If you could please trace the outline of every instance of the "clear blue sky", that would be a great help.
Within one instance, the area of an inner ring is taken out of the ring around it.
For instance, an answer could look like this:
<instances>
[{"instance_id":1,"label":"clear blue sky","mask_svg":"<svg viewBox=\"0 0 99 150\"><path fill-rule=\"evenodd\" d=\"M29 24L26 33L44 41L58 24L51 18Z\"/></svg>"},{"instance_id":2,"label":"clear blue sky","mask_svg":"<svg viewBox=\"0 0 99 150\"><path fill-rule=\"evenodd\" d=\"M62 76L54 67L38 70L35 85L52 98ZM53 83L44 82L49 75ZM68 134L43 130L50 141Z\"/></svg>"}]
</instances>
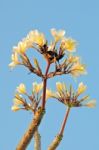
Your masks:
<instances>
[{"instance_id":1,"label":"clear blue sky","mask_svg":"<svg viewBox=\"0 0 99 150\"><path fill-rule=\"evenodd\" d=\"M45 33L48 38L50 34L49 32L50 28L65 29L68 35L76 39L79 43L77 54L80 55L83 61L87 66L88 75L78 78L76 83L73 78L65 76L61 77L55 78L55 81L50 80L48 86L50 87L54 87L56 81L63 81L70 83L74 85L82 81L87 84L88 88L87 93L93 98L97 98L97 107L94 109L83 108L77 109L72 109L68 121L65 132L64 137L58 149L59 150L99 150L99 101L99 86L98 88L99 80L99 68L98 70L99 62L99 1L97 0L46 0L0 0L0 150L14 150L19 140L20 139L32 118L32 114L27 112L22 111L15 113L11 112L12 100L14 95L15 89L17 85L22 82L26 84L29 91L32 85L32 82L36 80L41 81L34 76L27 74L27 70L21 67L18 67L11 72L8 66L10 61L10 57L12 52L12 47L31 30L34 29L38 29ZM42 150L45 150L59 130L61 122L63 118L65 111L65 106L55 101L48 101L47 106L46 114L40 127L40 131L42 135ZM28 148L28 150L33 150L33 141Z\"/></svg>"}]
</instances>

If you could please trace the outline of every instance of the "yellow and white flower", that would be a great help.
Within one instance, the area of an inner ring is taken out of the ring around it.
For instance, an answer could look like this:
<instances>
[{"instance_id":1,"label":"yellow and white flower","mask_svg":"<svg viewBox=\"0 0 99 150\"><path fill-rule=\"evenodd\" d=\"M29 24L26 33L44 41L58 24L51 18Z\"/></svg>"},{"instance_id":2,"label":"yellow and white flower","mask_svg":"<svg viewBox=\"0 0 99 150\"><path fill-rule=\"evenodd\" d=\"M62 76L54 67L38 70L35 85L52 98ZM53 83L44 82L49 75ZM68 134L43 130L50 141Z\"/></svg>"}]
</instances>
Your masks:
<instances>
[{"instance_id":1,"label":"yellow and white flower","mask_svg":"<svg viewBox=\"0 0 99 150\"><path fill-rule=\"evenodd\" d=\"M19 54L24 54L26 51L28 47L27 48L27 43L24 41L22 41L18 43L18 45L13 47L13 51L17 52Z\"/></svg>"},{"instance_id":2,"label":"yellow and white flower","mask_svg":"<svg viewBox=\"0 0 99 150\"><path fill-rule=\"evenodd\" d=\"M65 34L65 31L63 30L57 30L53 28L51 29L51 33L54 38L55 42L57 42L63 38Z\"/></svg>"},{"instance_id":3,"label":"yellow and white flower","mask_svg":"<svg viewBox=\"0 0 99 150\"><path fill-rule=\"evenodd\" d=\"M83 64L81 64L78 62L76 63L71 67L70 72L72 75L77 77L78 76L82 74L86 74L85 65Z\"/></svg>"},{"instance_id":4,"label":"yellow and white flower","mask_svg":"<svg viewBox=\"0 0 99 150\"><path fill-rule=\"evenodd\" d=\"M69 56L67 60L68 63L77 63L78 62L80 58L77 56Z\"/></svg>"},{"instance_id":5,"label":"yellow and white flower","mask_svg":"<svg viewBox=\"0 0 99 150\"><path fill-rule=\"evenodd\" d=\"M21 105L25 103L20 99L16 98L15 98L13 100L15 105Z\"/></svg>"},{"instance_id":6,"label":"yellow and white flower","mask_svg":"<svg viewBox=\"0 0 99 150\"><path fill-rule=\"evenodd\" d=\"M24 84L22 82L17 88L17 92L19 92L21 94L26 94L26 88Z\"/></svg>"},{"instance_id":7,"label":"yellow and white flower","mask_svg":"<svg viewBox=\"0 0 99 150\"><path fill-rule=\"evenodd\" d=\"M54 96L54 93L49 89L47 89L46 92L46 100Z\"/></svg>"},{"instance_id":8,"label":"yellow and white flower","mask_svg":"<svg viewBox=\"0 0 99 150\"><path fill-rule=\"evenodd\" d=\"M12 62L9 64L9 67L14 68L16 65L20 64L19 59L18 61L18 56L17 52L14 52L11 57Z\"/></svg>"},{"instance_id":9,"label":"yellow and white flower","mask_svg":"<svg viewBox=\"0 0 99 150\"><path fill-rule=\"evenodd\" d=\"M34 82L33 85L33 93L39 94L38 93L42 90L43 86L43 83L39 83L39 84L36 82Z\"/></svg>"},{"instance_id":10,"label":"yellow and white flower","mask_svg":"<svg viewBox=\"0 0 99 150\"><path fill-rule=\"evenodd\" d=\"M20 107L16 105L13 105L11 108L11 110L15 112L21 109L20 108Z\"/></svg>"},{"instance_id":11,"label":"yellow and white flower","mask_svg":"<svg viewBox=\"0 0 99 150\"><path fill-rule=\"evenodd\" d=\"M77 42L71 38L63 38L61 42L61 46L60 46L62 50L66 50L70 52L74 52L76 50Z\"/></svg>"},{"instance_id":12,"label":"yellow and white flower","mask_svg":"<svg viewBox=\"0 0 99 150\"><path fill-rule=\"evenodd\" d=\"M86 85L85 85L81 82L80 84L79 82L78 91L77 89L77 94L78 96L86 91L86 87L87 89Z\"/></svg>"},{"instance_id":13,"label":"yellow and white flower","mask_svg":"<svg viewBox=\"0 0 99 150\"><path fill-rule=\"evenodd\" d=\"M95 99L90 101L87 103L83 105L86 106L90 108L94 108L96 105L96 100Z\"/></svg>"},{"instance_id":14,"label":"yellow and white flower","mask_svg":"<svg viewBox=\"0 0 99 150\"><path fill-rule=\"evenodd\" d=\"M30 42L31 43L33 44L34 43L40 46L43 46L46 42L46 40L44 34L39 32L38 30L33 30L32 32L31 30L27 36L27 38Z\"/></svg>"},{"instance_id":15,"label":"yellow and white flower","mask_svg":"<svg viewBox=\"0 0 99 150\"><path fill-rule=\"evenodd\" d=\"M56 87L58 92L62 91L66 89L66 85L65 84L60 82L56 82Z\"/></svg>"}]
</instances>

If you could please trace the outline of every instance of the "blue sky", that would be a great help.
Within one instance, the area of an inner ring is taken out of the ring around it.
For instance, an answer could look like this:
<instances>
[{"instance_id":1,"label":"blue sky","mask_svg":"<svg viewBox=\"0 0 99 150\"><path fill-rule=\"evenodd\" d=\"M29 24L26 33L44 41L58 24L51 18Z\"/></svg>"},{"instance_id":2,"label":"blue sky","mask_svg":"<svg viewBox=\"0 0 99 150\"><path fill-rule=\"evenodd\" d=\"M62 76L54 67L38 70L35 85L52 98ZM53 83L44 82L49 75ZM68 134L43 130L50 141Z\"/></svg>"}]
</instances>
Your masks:
<instances>
[{"instance_id":1,"label":"blue sky","mask_svg":"<svg viewBox=\"0 0 99 150\"><path fill-rule=\"evenodd\" d=\"M98 150L99 148L99 109L98 110L99 102L98 88L99 80L99 69L97 69L99 64L99 37L99 1L97 0L58 0L51 0L49 1L45 0L39 1L41 0L19 0L15 1L11 0L8 1L4 0L0 0L0 150L14 150L19 140L20 139L32 118L32 114L27 112L22 111L15 113L11 112L12 100L15 92L16 86L23 82L27 87L30 91L32 84L32 82L41 80L36 77L28 74L27 70L21 67L18 67L12 71L7 67L10 61L10 57L12 52L12 47L27 34L30 30L34 29L38 29L46 34L47 37L50 38L50 34L49 32L50 28L65 29L67 35L72 37L76 39L79 44L77 54L81 56L83 62L87 65L87 69L88 73L86 76L82 76L75 81L73 78L66 76L58 77L54 79L48 81L48 87L55 87L55 81L63 81L63 80L67 83L72 83L75 87L79 82L83 81L88 87L87 93L93 98L97 99L97 107L94 109L83 108L77 109L72 109L68 120L63 139L58 149L59 150ZM45 150L59 130L65 111L65 106L50 99L47 104L46 116L45 116L39 129L42 136L42 150ZM33 143L32 141L27 150L33 150Z\"/></svg>"}]
</instances>

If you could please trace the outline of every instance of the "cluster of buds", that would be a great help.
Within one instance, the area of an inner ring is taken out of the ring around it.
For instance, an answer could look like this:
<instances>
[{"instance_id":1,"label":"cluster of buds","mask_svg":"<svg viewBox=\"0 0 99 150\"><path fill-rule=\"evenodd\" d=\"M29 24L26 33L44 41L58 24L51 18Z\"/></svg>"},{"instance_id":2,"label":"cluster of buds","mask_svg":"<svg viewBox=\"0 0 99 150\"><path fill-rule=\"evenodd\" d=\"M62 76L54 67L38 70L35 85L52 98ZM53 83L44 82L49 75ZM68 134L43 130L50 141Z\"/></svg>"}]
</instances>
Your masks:
<instances>
[{"instance_id":1,"label":"cluster of buds","mask_svg":"<svg viewBox=\"0 0 99 150\"><path fill-rule=\"evenodd\" d=\"M29 48L32 48L37 51L42 55L43 55L47 62L51 63L55 63L55 69L53 72L49 73L47 78L50 78L56 75L69 74L73 75L74 76L78 76L86 73L85 66L85 65L81 63L79 57L77 56L73 56L73 52L75 52L76 51L77 43L74 39L66 37L65 35L65 31L63 30L61 30L51 29L51 33L53 37L53 41L49 44L45 37L45 35L37 30L34 30L28 33L28 35L20 42L19 42L17 46L13 47L13 51L12 58L11 56L12 62L8 65L12 68L13 68L18 65L23 65L28 68L30 72L32 72L41 77L45 77L44 76L41 69L37 59L35 57L34 60L34 66L30 61L30 60L27 55L26 52ZM60 61L63 57L64 59L61 63Z\"/></svg>"},{"instance_id":2,"label":"cluster of buds","mask_svg":"<svg viewBox=\"0 0 99 150\"><path fill-rule=\"evenodd\" d=\"M58 83L57 81L56 86L57 91L55 92L51 92L51 90L49 90L48 95L49 93L49 98L51 98L51 97L56 99L62 103L69 107L77 107L86 106L91 108L95 107L96 103L96 100L95 99L93 100L88 101L87 103L82 103L90 98L89 97L88 95L79 98L79 96L85 92L87 87L81 82L80 84L79 82L78 89L75 91L71 85L69 89L68 89L66 85L66 84L59 82Z\"/></svg>"},{"instance_id":3,"label":"cluster of buds","mask_svg":"<svg viewBox=\"0 0 99 150\"><path fill-rule=\"evenodd\" d=\"M43 87L43 83L36 84L38 83L36 82L34 82L32 88L32 94L30 95L27 93L25 85L22 83L17 87L15 96L13 101L14 103L12 107L12 110L14 111L23 110L21 109L25 110L29 110L35 113L36 109L37 109L42 97L41 96L41 92ZM27 100L28 97L29 103Z\"/></svg>"}]
</instances>

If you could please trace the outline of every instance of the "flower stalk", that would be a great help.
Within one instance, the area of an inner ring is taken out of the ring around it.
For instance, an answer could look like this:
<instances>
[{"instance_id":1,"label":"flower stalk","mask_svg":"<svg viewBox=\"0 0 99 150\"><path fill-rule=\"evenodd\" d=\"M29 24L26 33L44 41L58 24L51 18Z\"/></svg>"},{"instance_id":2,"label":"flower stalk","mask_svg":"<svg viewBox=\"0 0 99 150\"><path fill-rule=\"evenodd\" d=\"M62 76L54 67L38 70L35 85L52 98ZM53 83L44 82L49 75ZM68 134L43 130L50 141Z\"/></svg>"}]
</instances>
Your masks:
<instances>
[{"instance_id":1,"label":"flower stalk","mask_svg":"<svg viewBox=\"0 0 99 150\"><path fill-rule=\"evenodd\" d=\"M63 137L63 135L66 124L70 111L70 107L69 106L67 110L66 111L66 112L62 125L60 130L58 134L54 139L48 148L48 150L55 150L59 145Z\"/></svg>"},{"instance_id":2,"label":"flower stalk","mask_svg":"<svg viewBox=\"0 0 99 150\"><path fill-rule=\"evenodd\" d=\"M50 62L48 60L47 65L47 66L45 74L45 78L43 78L43 91L42 104L42 108L45 109L45 105L46 97L46 93L47 81L47 76L50 66Z\"/></svg>"},{"instance_id":3,"label":"flower stalk","mask_svg":"<svg viewBox=\"0 0 99 150\"><path fill-rule=\"evenodd\" d=\"M69 106L67 110L66 111L66 113L62 124L59 134L60 135L64 136L63 135L66 124L70 111L70 107Z\"/></svg>"}]
</instances>

